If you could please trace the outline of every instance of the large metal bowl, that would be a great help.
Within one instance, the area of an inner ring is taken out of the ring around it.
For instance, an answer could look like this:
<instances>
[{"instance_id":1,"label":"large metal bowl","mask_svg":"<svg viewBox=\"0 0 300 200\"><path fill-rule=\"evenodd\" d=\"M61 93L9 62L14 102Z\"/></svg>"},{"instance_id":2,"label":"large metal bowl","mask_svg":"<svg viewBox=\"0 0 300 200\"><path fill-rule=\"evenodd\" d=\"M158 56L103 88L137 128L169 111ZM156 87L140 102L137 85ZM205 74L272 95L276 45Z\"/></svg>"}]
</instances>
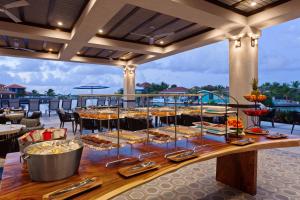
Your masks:
<instances>
[{"instance_id":1,"label":"large metal bowl","mask_svg":"<svg viewBox=\"0 0 300 200\"><path fill-rule=\"evenodd\" d=\"M24 149L25 154L24 158L27 162L27 164L30 176L33 181L39 181L43 182L60 180L71 176L75 174L78 170L81 158L83 148L83 144L79 141L72 141L79 144L80 148L65 153L55 154L39 155L41 154L29 154L28 151L31 148L38 145L42 145L43 143L56 144L68 143L71 140L63 140L61 141L49 141L37 143L29 146Z\"/></svg>"}]
</instances>

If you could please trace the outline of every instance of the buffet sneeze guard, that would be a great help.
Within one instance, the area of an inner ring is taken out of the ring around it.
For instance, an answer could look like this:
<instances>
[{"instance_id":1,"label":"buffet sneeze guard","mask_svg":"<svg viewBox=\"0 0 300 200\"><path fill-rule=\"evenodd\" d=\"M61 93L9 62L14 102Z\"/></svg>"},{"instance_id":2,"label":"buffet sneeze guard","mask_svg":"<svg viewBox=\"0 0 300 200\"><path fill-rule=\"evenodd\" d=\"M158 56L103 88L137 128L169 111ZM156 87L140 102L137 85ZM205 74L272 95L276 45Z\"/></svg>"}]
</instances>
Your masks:
<instances>
[{"instance_id":1,"label":"buffet sneeze guard","mask_svg":"<svg viewBox=\"0 0 300 200\"><path fill-rule=\"evenodd\" d=\"M140 161L162 152L150 151L149 145L159 146L165 145L163 155L166 157L182 152L189 151L196 152L204 150L210 146L204 143L203 137L209 133L208 129L206 125L221 119L223 131L220 137L224 136L226 141L229 141L229 131L227 125L227 116L234 115L238 121L238 105L233 108L229 106L229 99L238 104L237 100L227 95L223 95L210 92L196 94L144 94L122 95L117 94L113 95L79 95L79 101L95 99L93 100L98 100L87 107L75 108L80 117L80 135L76 135L77 138L81 138L86 146L98 151L107 151L108 154L112 152L116 155L115 159L106 163L106 167L119 164L135 158ZM92 120L92 124L97 124L99 133L95 134L87 134L83 132L85 120ZM107 141L104 145L97 146L98 141ZM200 138L200 143L192 143L195 137L199 140ZM93 135L94 139L87 138L88 135ZM213 102L209 101L211 96L214 96ZM143 151L138 150L141 145L143 146ZM129 147L130 151L121 151ZM98 102L100 98L102 102L101 106ZM238 129L236 129L236 134L238 137Z\"/></svg>"}]
</instances>

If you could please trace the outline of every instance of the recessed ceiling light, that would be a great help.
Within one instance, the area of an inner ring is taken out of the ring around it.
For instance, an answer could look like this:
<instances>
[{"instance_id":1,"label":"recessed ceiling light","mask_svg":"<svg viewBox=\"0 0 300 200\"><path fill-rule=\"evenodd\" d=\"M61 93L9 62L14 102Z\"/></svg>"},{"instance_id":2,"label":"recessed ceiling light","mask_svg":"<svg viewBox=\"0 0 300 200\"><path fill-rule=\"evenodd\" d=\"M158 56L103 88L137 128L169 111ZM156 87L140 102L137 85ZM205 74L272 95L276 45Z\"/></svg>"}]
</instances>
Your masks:
<instances>
[{"instance_id":1,"label":"recessed ceiling light","mask_svg":"<svg viewBox=\"0 0 300 200\"><path fill-rule=\"evenodd\" d=\"M49 52L52 52L54 50L51 48L50 47Z\"/></svg>"},{"instance_id":2,"label":"recessed ceiling light","mask_svg":"<svg viewBox=\"0 0 300 200\"><path fill-rule=\"evenodd\" d=\"M159 44L164 44L164 41L160 41Z\"/></svg>"},{"instance_id":3,"label":"recessed ceiling light","mask_svg":"<svg viewBox=\"0 0 300 200\"><path fill-rule=\"evenodd\" d=\"M64 24L60 21L58 21L57 24L58 26L62 26Z\"/></svg>"},{"instance_id":4,"label":"recessed ceiling light","mask_svg":"<svg viewBox=\"0 0 300 200\"><path fill-rule=\"evenodd\" d=\"M253 1L252 1L250 5L253 7L257 5L257 2Z\"/></svg>"},{"instance_id":5,"label":"recessed ceiling light","mask_svg":"<svg viewBox=\"0 0 300 200\"><path fill-rule=\"evenodd\" d=\"M97 31L101 34L104 32L102 31L104 30L100 29Z\"/></svg>"}]
</instances>

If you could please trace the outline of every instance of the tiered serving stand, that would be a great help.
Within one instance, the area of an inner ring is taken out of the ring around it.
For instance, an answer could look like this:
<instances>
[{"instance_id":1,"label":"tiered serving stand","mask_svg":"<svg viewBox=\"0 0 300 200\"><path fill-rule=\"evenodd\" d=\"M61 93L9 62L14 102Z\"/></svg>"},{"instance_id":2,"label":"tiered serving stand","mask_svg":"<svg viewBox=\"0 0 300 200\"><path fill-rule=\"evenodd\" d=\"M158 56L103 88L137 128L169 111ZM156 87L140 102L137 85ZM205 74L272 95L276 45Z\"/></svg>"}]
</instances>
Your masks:
<instances>
[{"instance_id":1,"label":"tiered serving stand","mask_svg":"<svg viewBox=\"0 0 300 200\"><path fill-rule=\"evenodd\" d=\"M245 130L246 133L253 134L260 134L260 135L264 134L268 134L268 131L264 130L261 129L260 122L260 117L265 115L269 113L269 110L267 109L260 109L258 108L258 104L266 100L267 97L265 95L259 94L261 95L247 95L243 97L250 102L254 103L254 108L247 109L243 110L244 113L249 117L250 117L252 124L249 125ZM256 129L261 130L258 132L254 131L252 131Z\"/></svg>"}]
</instances>

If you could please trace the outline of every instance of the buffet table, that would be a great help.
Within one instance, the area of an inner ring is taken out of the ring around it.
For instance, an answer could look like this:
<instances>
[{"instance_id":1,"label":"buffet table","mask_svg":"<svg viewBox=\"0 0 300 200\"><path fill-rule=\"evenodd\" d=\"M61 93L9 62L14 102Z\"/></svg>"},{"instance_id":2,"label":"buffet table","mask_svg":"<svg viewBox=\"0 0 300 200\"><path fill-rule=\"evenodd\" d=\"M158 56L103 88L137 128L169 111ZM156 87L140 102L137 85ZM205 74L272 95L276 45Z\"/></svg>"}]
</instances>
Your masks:
<instances>
[{"instance_id":1,"label":"buffet table","mask_svg":"<svg viewBox=\"0 0 300 200\"><path fill-rule=\"evenodd\" d=\"M105 163L116 158L112 154L108 157L104 152L93 151L88 148L84 149L78 174L64 180L53 182L43 183L31 181L25 166L19 160L20 153L13 153L7 154L5 162L0 193L1 199L17 199L21 198L28 199L41 199L44 194L54 191L72 183L79 182L82 178L91 177L99 177L103 182L102 186L73 198L76 199L107 199L115 196L125 191L149 181L167 173L171 172L195 162L199 162L214 158L217 158L217 162L216 179L219 181L253 195L257 194L256 193L257 163L257 151L261 149L279 148L286 147L300 146L300 137L294 136L290 136L286 139L269 140L262 136L247 135L246 137L255 138L255 143L245 146L237 146L231 145L225 142L223 137L206 135L202 141L196 137L191 143L196 144L203 142L208 145L198 152L199 157L179 163L174 163L167 160L163 156L167 151L171 151L173 147L169 147L153 145L148 146L143 144L135 145L135 149L140 152L155 151L157 154L149 159L154 161L161 166L159 169L135 176L129 178L125 178L118 174L118 169L124 166L117 166L106 168ZM126 148L122 153L127 152Z\"/></svg>"}]
</instances>

